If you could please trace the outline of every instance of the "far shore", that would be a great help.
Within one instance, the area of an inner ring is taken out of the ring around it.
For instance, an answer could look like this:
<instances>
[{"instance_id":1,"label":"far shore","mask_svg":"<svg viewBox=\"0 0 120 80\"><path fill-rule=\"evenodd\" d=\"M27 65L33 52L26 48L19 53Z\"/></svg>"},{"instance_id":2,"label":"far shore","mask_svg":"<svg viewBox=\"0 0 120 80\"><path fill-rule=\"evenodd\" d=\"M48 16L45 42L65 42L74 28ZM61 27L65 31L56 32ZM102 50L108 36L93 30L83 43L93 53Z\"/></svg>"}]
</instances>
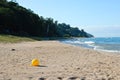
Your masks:
<instances>
[{"instance_id":1,"label":"far shore","mask_svg":"<svg viewBox=\"0 0 120 80\"><path fill-rule=\"evenodd\" d=\"M120 78L120 54L104 52L102 51L97 51L90 49L88 49L71 45L67 44L60 43L59 41L33 41L35 42L31 42L11 43L0 43L0 80L119 80ZM36 67L30 66L32 59L33 59L35 58L39 59L41 65Z\"/></svg>"}]
</instances>

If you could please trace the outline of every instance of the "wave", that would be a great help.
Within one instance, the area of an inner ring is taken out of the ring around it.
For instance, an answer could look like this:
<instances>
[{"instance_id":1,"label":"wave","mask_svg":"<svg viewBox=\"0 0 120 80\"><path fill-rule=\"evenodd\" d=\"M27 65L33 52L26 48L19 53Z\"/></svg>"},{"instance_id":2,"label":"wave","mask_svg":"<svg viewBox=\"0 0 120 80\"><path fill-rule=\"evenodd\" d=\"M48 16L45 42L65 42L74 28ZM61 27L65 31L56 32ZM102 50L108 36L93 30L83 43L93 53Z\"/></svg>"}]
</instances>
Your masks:
<instances>
[{"instance_id":1,"label":"wave","mask_svg":"<svg viewBox=\"0 0 120 80\"><path fill-rule=\"evenodd\" d=\"M110 49L105 48L102 46L100 46L96 45L98 46L95 45L93 49L98 51L111 52L119 53L120 51L120 50Z\"/></svg>"},{"instance_id":2,"label":"wave","mask_svg":"<svg viewBox=\"0 0 120 80\"><path fill-rule=\"evenodd\" d=\"M90 44L94 44L96 42L90 41L86 41L83 43Z\"/></svg>"},{"instance_id":3,"label":"wave","mask_svg":"<svg viewBox=\"0 0 120 80\"><path fill-rule=\"evenodd\" d=\"M62 41L66 43L77 44L84 44L84 42L76 41Z\"/></svg>"},{"instance_id":4,"label":"wave","mask_svg":"<svg viewBox=\"0 0 120 80\"><path fill-rule=\"evenodd\" d=\"M111 52L120 52L120 41L119 43L120 39L120 38L116 39L117 38L77 38L73 39L68 39L61 41L64 43L71 44L77 46L82 46L83 47L92 49L100 51Z\"/></svg>"},{"instance_id":5,"label":"wave","mask_svg":"<svg viewBox=\"0 0 120 80\"><path fill-rule=\"evenodd\" d=\"M72 43L84 44L84 43L79 41L75 41Z\"/></svg>"},{"instance_id":6,"label":"wave","mask_svg":"<svg viewBox=\"0 0 120 80\"><path fill-rule=\"evenodd\" d=\"M108 50L104 49L94 48L94 50L107 52L111 52L120 53L120 51L118 50Z\"/></svg>"}]
</instances>

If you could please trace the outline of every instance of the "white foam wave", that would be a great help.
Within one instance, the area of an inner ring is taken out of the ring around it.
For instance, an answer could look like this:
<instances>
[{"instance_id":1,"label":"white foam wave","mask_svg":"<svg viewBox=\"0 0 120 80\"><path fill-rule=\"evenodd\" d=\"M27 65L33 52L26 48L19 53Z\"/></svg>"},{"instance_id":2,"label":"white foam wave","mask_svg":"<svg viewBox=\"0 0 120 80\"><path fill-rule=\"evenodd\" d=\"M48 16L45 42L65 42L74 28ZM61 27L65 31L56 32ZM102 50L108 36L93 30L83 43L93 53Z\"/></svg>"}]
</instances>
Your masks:
<instances>
[{"instance_id":1,"label":"white foam wave","mask_svg":"<svg viewBox=\"0 0 120 80\"><path fill-rule=\"evenodd\" d=\"M90 41L86 41L83 43L90 44L94 44L96 42Z\"/></svg>"},{"instance_id":2,"label":"white foam wave","mask_svg":"<svg viewBox=\"0 0 120 80\"><path fill-rule=\"evenodd\" d=\"M100 46L96 46L95 45L94 50L107 52L112 52L119 53L120 51L118 50L113 50L101 49Z\"/></svg>"},{"instance_id":3,"label":"white foam wave","mask_svg":"<svg viewBox=\"0 0 120 80\"><path fill-rule=\"evenodd\" d=\"M66 43L78 44L85 44L83 42L77 41L63 41Z\"/></svg>"},{"instance_id":4,"label":"white foam wave","mask_svg":"<svg viewBox=\"0 0 120 80\"><path fill-rule=\"evenodd\" d=\"M75 41L72 43L84 44L84 43L79 41Z\"/></svg>"}]
</instances>

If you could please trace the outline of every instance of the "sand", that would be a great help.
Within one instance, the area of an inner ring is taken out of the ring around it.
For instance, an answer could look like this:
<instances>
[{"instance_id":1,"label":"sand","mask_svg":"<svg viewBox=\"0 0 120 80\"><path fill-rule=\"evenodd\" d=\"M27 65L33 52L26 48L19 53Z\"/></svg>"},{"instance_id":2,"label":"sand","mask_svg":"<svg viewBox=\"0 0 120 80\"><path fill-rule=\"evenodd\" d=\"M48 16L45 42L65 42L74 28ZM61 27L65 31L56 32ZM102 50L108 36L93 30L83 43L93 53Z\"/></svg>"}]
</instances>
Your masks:
<instances>
[{"instance_id":1,"label":"sand","mask_svg":"<svg viewBox=\"0 0 120 80\"><path fill-rule=\"evenodd\" d=\"M120 54L118 53L111 53L96 51L90 49L86 49L81 47L77 47L72 45L64 44L57 41L37 41L36 42L32 42L12 43L0 43L0 80L120 80ZM30 66L32 59L33 59L36 58L40 60L40 66L35 67L31 66Z\"/></svg>"}]
</instances>

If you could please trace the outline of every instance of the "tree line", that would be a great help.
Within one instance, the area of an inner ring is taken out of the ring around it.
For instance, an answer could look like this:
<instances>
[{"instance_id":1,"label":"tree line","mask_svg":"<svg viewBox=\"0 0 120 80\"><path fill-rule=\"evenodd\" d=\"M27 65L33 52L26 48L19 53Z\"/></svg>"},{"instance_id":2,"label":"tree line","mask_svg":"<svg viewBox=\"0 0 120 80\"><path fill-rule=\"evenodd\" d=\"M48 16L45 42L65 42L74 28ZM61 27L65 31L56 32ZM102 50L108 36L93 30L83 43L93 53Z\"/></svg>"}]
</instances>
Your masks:
<instances>
[{"instance_id":1,"label":"tree line","mask_svg":"<svg viewBox=\"0 0 120 80\"><path fill-rule=\"evenodd\" d=\"M76 27L72 27L68 24L64 23L58 23L58 21L54 21L54 19L52 18L44 18L43 16L39 16L39 15L34 13L32 10L28 9L25 8L21 6L16 2L4 0L0 0L0 34L8 34L22 36L31 36L48 37L92 37L94 36L86 32L82 29L83 30L80 30Z\"/></svg>"}]
</instances>

